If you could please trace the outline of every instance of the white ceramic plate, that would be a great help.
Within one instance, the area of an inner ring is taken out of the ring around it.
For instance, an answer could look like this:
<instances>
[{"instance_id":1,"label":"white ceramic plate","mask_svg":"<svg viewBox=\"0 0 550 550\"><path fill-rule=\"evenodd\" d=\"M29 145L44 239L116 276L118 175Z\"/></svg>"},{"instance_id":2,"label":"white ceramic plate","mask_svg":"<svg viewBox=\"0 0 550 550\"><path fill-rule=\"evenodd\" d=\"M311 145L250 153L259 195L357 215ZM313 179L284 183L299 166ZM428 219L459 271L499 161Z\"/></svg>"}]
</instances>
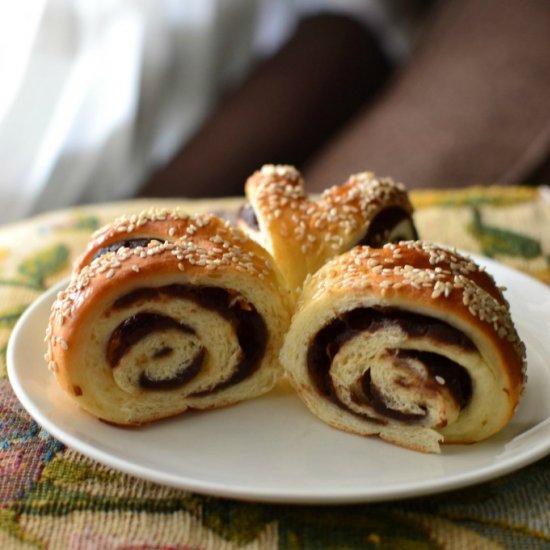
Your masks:
<instances>
[{"instance_id":1,"label":"white ceramic plate","mask_svg":"<svg viewBox=\"0 0 550 550\"><path fill-rule=\"evenodd\" d=\"M99 421L78 408L59 388L47 369L43 357L46 348L43 340L51 303L60 287L53 288L35 302L22 317L13 331L8 350L8 373L15 392L27 410L47 431L67 445L96 460L121 471L156 482L211 495L270 502L315 503L344 503L386 500L434 493L482 482L525 466L550 452L550 343L550 288L522 274L489 260L476 258L487 266L499 284L506 286L514 320L528 350L528 381L524 397L517 413L505 429L488 440L471 446L444 446L442 455L428 455L402 449L375 438L363 438L332 429L310 414L291 390L282 386L266 396L217 411L190 413L138 429L118 428Z\"/></svg>"}]
</instances>

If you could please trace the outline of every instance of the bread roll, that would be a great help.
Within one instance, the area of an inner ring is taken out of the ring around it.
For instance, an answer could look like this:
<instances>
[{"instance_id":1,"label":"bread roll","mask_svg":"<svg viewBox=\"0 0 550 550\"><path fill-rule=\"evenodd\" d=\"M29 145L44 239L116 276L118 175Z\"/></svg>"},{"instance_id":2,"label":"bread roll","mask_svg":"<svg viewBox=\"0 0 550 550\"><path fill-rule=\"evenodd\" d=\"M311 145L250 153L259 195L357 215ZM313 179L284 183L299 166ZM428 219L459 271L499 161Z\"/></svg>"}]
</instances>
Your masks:
<instances>
[{"instance_id":1,"label":"bread roll","mask_svg":"<svg viewBox=\"0 0 550 550\"><path fill-rule=\"evenodd\" d=\"M316 201L306 195L301 175L294 167L285 165L267 165L247 179L245 191L248 202L240 211L239 226L271 253L285 276L292 291L297 295L306 275L313 273L329 259L359 244L379 247L385 243L418 238L412 218L413 210L404 186L388 178L378 178L368 172L352 175L345 184L328 189Z\"/></svg>"},{"instance_id":2,"label":"bread roll","mask_svg":"<svg viewBox=\"0 0 550 550\"><path fill-rule=\"evenodd\" d=\"M120 220L101 231L77 265L69 287L60 293L52 307L47 336L48 347L47 360L60 385L84 409L103 420L120 425L137 425L181 413L187 409L206 409L228 405L263 394L272 388L281 371L278 355L290 318L289 303L283 281L267 252L237 229L211 215L192 216L151 211L136 217L141 222L123 230ZM139 229L140 234L147 230L144 242L127 246Z\"/></svg>"},{"instance_id":3,"label":"bread roll","mask_svg":"<svg viewBox=\"0 0 550 550\"><path fill-rule=\"evenodd\" d=\"M378 435L385 440L408 448L426 452L440 452L440 443L473 443L494 435L510 420L519 402L525 380L525 349L511 320L507 301L491 276L469 259L454 251L420 241L386 245L381 249L358 247L330 261L306 281L281 353L282 362L294 387L309 409L323 421L339 429L362 435Z\"/></svg>"}]
</instances>

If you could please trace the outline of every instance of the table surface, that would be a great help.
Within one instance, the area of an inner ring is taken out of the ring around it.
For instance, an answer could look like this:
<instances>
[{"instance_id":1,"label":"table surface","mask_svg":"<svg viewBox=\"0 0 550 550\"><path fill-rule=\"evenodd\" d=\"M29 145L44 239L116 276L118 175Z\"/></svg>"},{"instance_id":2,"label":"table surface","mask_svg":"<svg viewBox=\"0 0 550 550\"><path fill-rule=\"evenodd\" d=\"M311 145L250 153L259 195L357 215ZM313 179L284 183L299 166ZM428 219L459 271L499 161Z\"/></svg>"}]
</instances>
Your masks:
<instances>
[{"instance_id":1,"label":"table surface","mask_svg":"<svg viewBox=\"0 0 550 550\"><path fill-rule=\"evenodd\" d=\"M48 288L69 275L72 262L84 248L92 232L118 215L136 213L149 206L176 207L190 211L217 211L236 208L242 198L207 201L155 200L96 205L49 213L0 228L0 548L154 549L307 548L485 548L550 548L550 456L516 472L477 486L431 496L372 504L318 506L267 504L230 500L192 493L152 483L112 470L60 444L33 421L15 397L6 372L6 350L11 331L24 310ZM550 284L550 188L486 186L450 191L412 191L416 225L422 237L492 258Z\"/></svg>"}]
</instances>

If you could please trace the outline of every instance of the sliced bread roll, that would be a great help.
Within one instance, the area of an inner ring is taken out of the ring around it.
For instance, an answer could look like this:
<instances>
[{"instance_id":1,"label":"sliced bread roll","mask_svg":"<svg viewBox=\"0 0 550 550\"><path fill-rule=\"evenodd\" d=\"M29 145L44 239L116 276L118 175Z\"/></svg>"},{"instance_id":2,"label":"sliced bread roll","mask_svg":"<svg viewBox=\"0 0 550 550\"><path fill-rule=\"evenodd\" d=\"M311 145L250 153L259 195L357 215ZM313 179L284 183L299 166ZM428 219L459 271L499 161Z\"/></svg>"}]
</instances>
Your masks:
<instances>
[{"instance_id":1,"label":"sliced bread roll","mask_svg":"<svg viewBox=\"0 0 550 550\"><path fill-rule=\"evenodd\" d=\"M468 258L450 250L424 242L410 241L385 246L381 249L357 247L327 263L306 282L281 354L282 362L294 387L309 409L323 421L339 429L362 435L378 435L385 440L408 448L426 452L440 452L440 443L473 443L490 437L507 424L518 405L525 381L525 349L511 320L508 303L490 275Z\"/></svg>"},{"instance_id":2,"label":"sliced bread roll","mask_svg":"<svg viewBox=\"0 0 550 550\"><path fill-rule=\"evenodd\" d=\"M265 250L237 229L211 215L194 216L163 214L161 220L157 211L140 215L145 222L139 229L144 242L128 246L128 231L118 231L119 220L104 230L77 264L69 287L60 293L52 307L47 336L48 347L47 360L61 387L84 409L103 420L120 425L137 425L178 414L188 409L207 409L228 405L263 394L271 389L280 375L278 355L290 318L288 295L281 276ZM115 236L106 246L104 235ZM177 239L171 229L177 223Z\"/></svg>"}]
</instances>

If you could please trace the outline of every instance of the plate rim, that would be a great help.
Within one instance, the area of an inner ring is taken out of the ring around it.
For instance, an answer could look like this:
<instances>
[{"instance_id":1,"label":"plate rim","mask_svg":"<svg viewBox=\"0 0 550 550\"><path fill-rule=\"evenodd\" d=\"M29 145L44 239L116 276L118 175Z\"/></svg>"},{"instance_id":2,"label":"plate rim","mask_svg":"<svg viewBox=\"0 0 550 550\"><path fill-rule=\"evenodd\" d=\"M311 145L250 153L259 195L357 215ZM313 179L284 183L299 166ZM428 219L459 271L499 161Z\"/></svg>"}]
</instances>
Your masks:
<instances>
[{"instance_id":1,"label":"plate rim","mask_svg":"<svg viewBox=\"0 0 550 550\"><path fill-rule=\"evenodd\" d=\"M550 439L539 441L537 446L530 444L528 452L514 454L503 463L495 463L470 471L466 470L449 478L444 477L427 480L401 482L384 490L375 487L375 491L363 486L358 490L347 488L340 494L319 492L310 490L307 494L297 491L285 489L255 490L191 477L187 474L175 476L143 465L138 458L133 462L123 457L111 454L69 434L46 416L32 400L18 375L15 355L19 335L33 318L39 308L44 307L46 302L52 302L59 291L67 285L69 278L65 278L53 285L34 300L20 317L11 332L6 353L8 379L15 394L29 415L52 436L68 447L77 451L89 458L120 472L151 482L205 495L238 500L278 504L305 504L322 505L378 502L430 495L472 486L511 473L537 461L550 453ZM550 288L528 274L491 259L470 253L465 253L477 262L486 265L491 274L491 264L529 282L550 293ZM533 429L550 420L549 416L531 429Z\"/></svg>"}]
</instances>

